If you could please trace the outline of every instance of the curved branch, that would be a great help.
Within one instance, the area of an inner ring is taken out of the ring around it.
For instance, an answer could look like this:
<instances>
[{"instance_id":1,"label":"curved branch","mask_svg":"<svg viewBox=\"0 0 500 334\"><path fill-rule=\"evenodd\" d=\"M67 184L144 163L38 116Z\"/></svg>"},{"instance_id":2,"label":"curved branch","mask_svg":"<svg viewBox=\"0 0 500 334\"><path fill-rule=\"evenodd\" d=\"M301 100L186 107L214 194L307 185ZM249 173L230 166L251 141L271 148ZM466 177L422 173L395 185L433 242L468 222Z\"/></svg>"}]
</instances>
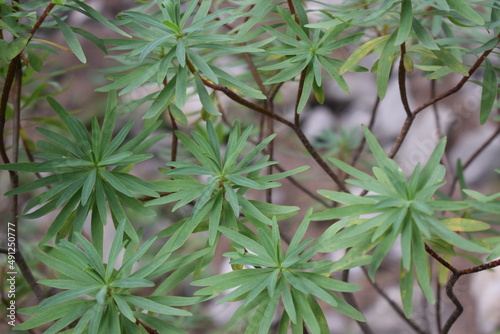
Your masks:
<instances>
[{"instance_id":1,"label":"curved branch","mask_svg":"<svg viewBox=\"0 0 500 334\"><path fill-rule=\"evenodd\" d=\"M372 107L370 119L368 127L371 133L375 123L376 115L378 108L380 104L380 98L377 93L376 99ZM353 168L355 166L357 162L360 157L363 150L366 144L366 139L363 135L360 143L356 149L356 152L353 157L350 164Z\"/></svg>"},{"instance_id":2,"label":"curved branch","mask_svg":"<svg viewBox=\"0 0 500 334\"><path fill-rule=\"evenodd\" d=\"M472 154L462 167L463 171L464 170L476 159L478 155L484 151L494 140L500 133L500 125L499 125L494 133ZM449 195L453 194L454 191L458 180L458 175L455 175L451 184Z\"/></svg>"},{"instance_id":3,"label":"curved branch","mask_svg":"<svg viewBox=\"0 0 500 334\"><path fill-rule=\"evenodd\" d=\"M362 267L364 273L368 280L371 284L374 289L380 294L382 298L386 300L387 302L391 307L400 317L402 319L411 327L412 327L414 331L420 334L426 334L426 332L422 329L412 320L406 317L403 310L374 282L370 279L367 271L365 267Z\"/></svg>"},{"instance_id":4,"label":"curved branch","mask_svg":"<svg viewBox=\"0 0 500 334\"><path fill-rule=\"evenodd\" d=\"M411 118L415 116L411 113L411 109L409 105L407 94L406 81L406 71L404 65L404 57L406 53L406 47L405 43L400 44L401 53L398 74L398 81L400 94L404 109L407 115L407 117Z\"/></svg>"},{"instance_id":5,"label":"curved branch","mask_svg":"<svg viewBox=\"0 0 500 334\"><path fill-rule=\"evenodd\" d=\"M488 56L496 47L496 44L494 47L483 52L483 53L477 60L469 70L467 75L462 77L462 78L457 84L457 85L447 91L442 93L436 97L432 98L419 107L413 110L413 116L415 116L423 110L429 106L459 91L472 76L475 72ZM500 39L500 34L496 36Z\"/></svg>"},{"instance_id":6,"label":"curved branch","mask_svg":"<svg viewBox=\"0 0 500 334\"><path fill-rule=\"evenodd\" d=\"M477 60L469 70L467 75L464 75L457 85L445 92L444 92L437 96L430 99L419 107L417 107L405 121L396 141L391 149L390 158L394 157L402 144L413 122L413 120L421 111L443 99L452 95L460 90L471 77L488 56L496 47L496 45L490 49L483 52L483 53ZM500 34L496 37L500 39Z\"/></svg>"},{"instance_id":7,"label":"curved branch","mask_svg":"<svg viewBox=\"0 0 500 334\"><path fill-rule=\"evenodd\" d=\"M456 307L455 311L451 314L443 328L441 332L443 334L447 334L451 327L461 314L463 311L463 307L462 305L454 293L453 289L455 284L461 276L459 273L453 273L450 277L447 283L446 288L446 292L449 298L453 303Z\"/></svg>"},{"instance_id":8,"label":"curved branch","mask_svg":"<svg viewBox=\"0 0 500 334\"><path fill-rule=\"evenodd\" d=\"M442 258L436 253L426 244L425 247L426 251L434 258L444 266L452 272L452 274L448 280L446 287L446 292L449 298L457 308L454 311L450 316L441 331L442 334L447 334L452 326L463 312L463 307L462 305L454 293L453 289L455 285L459 278L463 275L471 274L490 269L496 267L500 266L500 259L494 260L484 264L467 268L465 269L459 270Z\"/></svg>"}]
</instances>

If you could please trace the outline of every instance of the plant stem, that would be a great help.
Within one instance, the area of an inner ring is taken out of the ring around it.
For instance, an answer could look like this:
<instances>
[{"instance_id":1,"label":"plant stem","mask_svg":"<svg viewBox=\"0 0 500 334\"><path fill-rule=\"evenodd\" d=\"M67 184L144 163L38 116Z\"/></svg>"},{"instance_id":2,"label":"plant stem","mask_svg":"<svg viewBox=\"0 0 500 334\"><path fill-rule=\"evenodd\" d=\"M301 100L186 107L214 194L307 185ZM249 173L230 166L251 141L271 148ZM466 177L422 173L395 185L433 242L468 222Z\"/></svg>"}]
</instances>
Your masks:
<instances>
[{"instance_id":1,"label":"plant stem","mask_svg":"<svg viewBox=\"0 0 500 334\"><path fill-rule=\"evenodd\" d=\"M409 115L404 123L395 143L394 143L390 153L389 157L392 158L396 155L399 149L403 142L406 137L415 117L423 110L428 107L449 96L459 91L471 77L488 56L496 47L496 46L483 52L483 53L477 60L469 70L467 75L464 75L460 81L452 88L445 92L444 92L437 96L432 98L427 101L422 105L418 107L411 113L411 118ZM500 39L500 34L496 36Z\"/></svg>"},{"instance_id":2,"label":"plant stem","mask_svg":"<svg viewBox=\"0 0 500 334\"><path fill-rule=\"evenodd\" d=\"M414 117L412 114L411 109L409 105L407 94L406 81L406 71L404 65L404 57L406 54L406 48L405 43L400 44L401 53L398 74L398 78L399 90L401 99L403 106L408 118L410 118Z\"/></svg>"},{"instance_id":3,"label":"plant stem","mask_svg":"<svg viewBox=\"0 0 500 334\"><path fill-rule=\"evenodd\" d=\"M363 271L369 282L370 282L372 286L387 302L391 307L400 317L402 319L411 327L413 328L416 333L422 334L426 334L426 331L425 331L418 326L413 320L406 318L406 317L403 310L384 292L377 284L370 279L367 271L365 267L362 267Z\"/></svg>"},{"instance_id":4,"label":"plant stem","mask_svg":"<svg viewBox=\"0 0 500 334\"><path fill-rule=\"evenodd\" d=\"M178 140L177 135L176 137L175 133L172 136L172 142L171 147L172 145L171 152L171 162L176 161L177 156ZM169 108L168 112L170 119L173 131L179 130L178 129L177 123L170 110Z\"/></svg>"},{"instance_id":5,"label":"plant stem","mask_svg":"<svg viewBox=\"0 0 500 334\"><path fill-rule=\"evenodd\" d=\"M435 259L444 266L452 272L452 274L448 280L446 287L446 292L449 298L453 303L457 307L452 314L451 314L440 333L443 334L447 334L452 326L456 321L464 310L462 305L454 293L453 289L455 285L459 278L463 275L471 274L490 269L495 267L500 266L500 259L495 260L479 265L460 270L456 268L445 260L435 252L426 244L425 247L426 251Z\"/></svg>"},{"instance_id":6,"label":"plant stem","mask_svg":"<svg viewBox=\"0 0 500 334\"><path fill-rule=\"evenodd\" d=\"M377 93L376 99L372 107L370 119L368 127L368 128L371 132L375 123L376 115L378 108L380 104L380 99ZM354 167L359 159L364 148L366 144L366 139L363 135L361 141L356 150L356 152L353 157L350 164L353 168Z\"/></svg>"},{"instance_id":7,"label":"plant stem","mask_svg":"<svg viewBox=\"0 0 500 334\"><path fill-rule=\"evenodd\" d=\"M489 146L500 133L500 125L498 125L496 131L471 155L462 167L464 171L477 157L481 153ZM453 193L455 189L458 179L458 175L455 175L451 184L451 186L449 194L451 196Z\"/></svg>"}]
</instances>

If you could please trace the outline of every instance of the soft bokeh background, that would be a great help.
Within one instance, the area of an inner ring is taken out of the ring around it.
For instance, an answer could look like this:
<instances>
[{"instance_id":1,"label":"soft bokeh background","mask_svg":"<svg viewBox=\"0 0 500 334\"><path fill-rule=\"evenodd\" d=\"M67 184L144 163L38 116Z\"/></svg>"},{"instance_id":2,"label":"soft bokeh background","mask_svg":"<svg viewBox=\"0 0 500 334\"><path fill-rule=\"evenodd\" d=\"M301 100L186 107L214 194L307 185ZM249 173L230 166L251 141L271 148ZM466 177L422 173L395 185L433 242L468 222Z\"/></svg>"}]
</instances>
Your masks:
<instances>
[{"instance_id":1,"label":"soft bokeh background","mask_svg":"<svg viewBox=\"0 0 500 334\"><path fill-rule=\"evenodd\" d=\"M351 89L351 94L344 94L333 81L325 81L326 100L323 106L311 102L303 113L303 129L321 152L350 157L360 138L360 124L368 124L376 95L375 75L364 73L347 73L345 77ZM82 38L81 42L88 60L87 64L81 65L74 55L61 51L59 56L50 58L46 64L45 73L60 69L62 74L50 79L59 84L63 91L56 99L81 119L88 120L92 115L102 116L107 94L93 92L96 88L108 82L99 70L116 64L92 44ZM459 93L439 104L439 114L445 134L449 137L448 158L452 163L460 157L464 162L496 129L494 123L479 127L480 86L468 83ZM453 334L492 334L500 328L500 269L461 278L454 291L466 309L452 329ZM352 270L350 282L363 286L364 290L355 294L362 310L376 334L390 334L413 333L406 323L401 320L373 288L361 270ZM275 129L279 134L275 143L275 159L287 170L303 165L312 165L311 170L297 177L311 191L335 188L331 181L306 153L293 133L277 123ZM410 171L419 161L424 163L438 141L435 116L430 109L420 115L396 158L405 171ZM397 136L406 116L400 101L399 91L393 75L387 96L380 104L374 133L385 148L389 149ZM500 165L500 139L497 138L476 160L465 173L469 188L488 194L498 192L500 188L500 177L492 171ZM186 325L197 327L187 330L191 333L212 333L229 319L235 307L229 304L206 303ZM377 283L394 301L399 302L399 254L396 246L383 264L377 277ZM169 137L154 147L155 158L136 166L134 174L149 180L161 178L156 170L169 160L169 147L172 133L169 120L165 119L164 131L169 131ZM322 208L285 179L283 187L273 191L274 200L277 204L301 206L300 217L310 205ZM158 217L136 217L135 222L144 228L146 237L158 232L179 218L183 211L172 214L167 208L158 210ZM22 221L21 242L26 251L35 245L54 217L50 215L35 221ZM430 84L416 73L408 78L410 106L418 106L430 98ZM54 112L43 102L23 114L23 125L32 140L38 140L40 135L33 128L37 123L29 119L33 117L55 117ZM420 294L416 291L414 321L435 332L434 308L426 306ZM94 1L86 1L106 17L112 18L119 12L135 5L134 1L122 0ZM101 38L117 36L79 13L71 13L68 22L71 26L83 27ZM277 101L277 111L288 117L293 111L297 85L291 82L283 87ZM223 98L229 123L239 120L247 124L258 121L257 115ZM333 333L359 333L357 325L345 317L326 308ZM223 241L217 254L219 258L210 269L213 274L230 270L227 259L220 258L229 245ZM122 120L136 119L135 132L140 131L142 111L123 113ZM455 85L459 77L449 76L438 84L437 91L441 92ZM443 292L442 315L443 323L454 308ZM51 33L44 31L44 38L57 43L66 43L58 32ZM144 96L147 90L139 89L122 97L125 102ZM9 187L8 173L2 172L0 176L0 192L4 193ZM186 113L200 111L199 102L193 99L186 106ZM0 204L0 215L7 214L9 199L2 197ZM195 236L188 245L186 252L203 246ZM311 233L317 236L327 227L327 223L318 223ZM291 235L300 218L283 223L291 226L284 230ZM186 283L177 293L190 294L195 290ZM345 59L354 50L344 49L335 56ZM462 268L471 265L464 260L457 260L456 266ZM370 67L376 58L368 57L362 65ZM41 279L45 273L41 269L36 271L37 278ZM1 321L0 332L8 330ZM233 333L242 333L244 328L236 328ZM310 1L311 9L316 5ZM21 196L21 203L27 199Z\"/></svg>"}]
</instances>

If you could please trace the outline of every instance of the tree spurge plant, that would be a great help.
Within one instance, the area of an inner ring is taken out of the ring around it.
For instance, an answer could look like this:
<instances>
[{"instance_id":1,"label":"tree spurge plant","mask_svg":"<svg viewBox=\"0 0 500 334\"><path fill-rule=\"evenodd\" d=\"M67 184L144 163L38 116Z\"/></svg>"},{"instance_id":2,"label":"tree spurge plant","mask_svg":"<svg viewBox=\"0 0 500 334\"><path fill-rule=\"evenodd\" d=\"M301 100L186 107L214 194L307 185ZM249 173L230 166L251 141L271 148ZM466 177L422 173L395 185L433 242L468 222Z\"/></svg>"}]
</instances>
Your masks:
<instances>
[{"instance_id":1,"label":"tree spurge plant","mask_svg":"<svg viewBox=\"0 0 500 334\"><path fill-rule=\"evenodd\" d=\"M0 147L3 199L0 208L5 226L0 250L7 260L2 264L1 302L6 316L0 332L57 333L313 333L352 332L355 323L364 334L384 332L370 313L368 303L357 304L371 289L387 300L395 315L416 333L447 333L464 311L454 285L465 274L485 275L482 271L500 266L499 193L494 193L498 175L487 190L470 182L465 171L494 141L499 131L498 100L500 6L497 1L438 0L344 1L169 0L141 1L112 18L106 11L107 2L30 0L0 2L0 70L3 88L0 103ZM302 118L309 117L315 104L336 104L337 94L356 93L358 83L351 83L353 73L376 88L367 127L327 129L316 135L304 132ZM445 98L478 87L473 115L482 130L492 132L464 162L450 154L445 136L460 137L458 126L445 127L440 116L447 107L453 117L464 116L460 104L446 105ZM90 42L118 64L99 69L108 82L92 89L108 94L106 101L99 96L75 108L67 100L81 93L79 80L62 86L58 79L71 75L71 70L59 66L68 58L87 63ZM435 120L436 143L424 152L428 157L404 172L399 157L412 150L408 135L425 113L433 113ZM401 101L389 103L392 123L404 116L387 153L374 126L394 81ZM431 95L416 108L406 81L425 77ZM384 290L386 276L399 285L400 296L393 301ZM227 305L225 321L216 320L219 304ZM425 296L426 310L434 309L423 317L418 296ZM495 316L489 328L500 327Z\"/></svg>"}]
</instances>

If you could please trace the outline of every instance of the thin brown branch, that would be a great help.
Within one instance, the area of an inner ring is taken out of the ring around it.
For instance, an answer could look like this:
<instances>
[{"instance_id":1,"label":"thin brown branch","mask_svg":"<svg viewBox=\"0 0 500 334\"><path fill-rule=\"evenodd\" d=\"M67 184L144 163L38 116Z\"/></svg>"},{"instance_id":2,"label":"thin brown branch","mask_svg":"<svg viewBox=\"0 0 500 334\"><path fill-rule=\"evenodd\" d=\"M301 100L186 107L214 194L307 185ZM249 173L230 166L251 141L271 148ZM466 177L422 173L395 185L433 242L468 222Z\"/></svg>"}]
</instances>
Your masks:
<instances>
[{"instance_id":1,"label":"thin brown branch","mask_svg":"<svg viewBox=\"0 0 500 334\"><path fill-rule=\"evenodd\" d=\"M177 156L178 140L177 135L176 137L175 133L172 135L171 152L171 161L176 161ZM179 130L178 129L177 123L170 110L169 108L168 112L170 119L173 131Z\"/></svg>"},{"instance_id":2,"label":"thin brown branch","mask_svg":"<svg viewBox=\"0 0 500 334\"><path fill-rule=\"evenodd\" d=\"M293 0L287 0L287 3L290 10L290 12L294 17L296 23L300 26L300 20L297 14L296 8L295 7L293 3Z\"/></svg>"},{"instance_id":3,"label":"thin brown branch","mask_svg":"<svg viewBox=\"0 0 500 334\"><path fill-rule=\"evenodd\" d=\"M394 158L406 137L415 117L423 110L428 107L443 99L452 95L460 90L471 77L488 56L493 50L496 46L484 52L477 60L469 70L467 75L464 75L457 85L445 92L444 92L437 96L430 99L420 106L415 109L411 114L411 117L408 116L404 123L396 141L393 145L389 157ZM500 34L496 37L500 39Z\"/></svg>"},{"instance_id":4,"label":"thin brown branch","mask_svg":"<svg viewBox=\"0 0 500 334\"><path fill-rule=\"evenodd\" d=\"M436 129L438 138L442 138L445 136L441 125L441 121L438 107L438 103L432 104L432 107L436 124ZM449 184L452 184L453 180L452 170L451 166L446 150L445 150L441 160L446 169L447 172L445 176ZM430 87L431 98L436 95L436 80L432 80Z\"/></svg>"},{"instance_id":5,"label":"thin brown branch","mask_svg":"<svg viewBox=\"0 0 500 334\"><path fill-rule=\"evenodd\" d=\"M451 271L452 273L457 274L459 273L459 270L449 263L433 250L426 244L425 245L425 249L427 252L428 253L441 264Z\"/></svg>"},{"instance_id":6,"label":"thin brown branch","mask_svg":"<svg viewBox=\"0 0 500 334\"><path fill-rule=\"evenodd\" d=\"M402 319L417 333L422 334L426 334L426 331L421 328L412 320L407 318L406 317L403 310L401 309L399 305L394 302L385 292L382 288L381 288L374 282L370 279L367 271L365 267L362 267L363 271L365 275L368 279L372 286L379 294L391 307L400 317Z\"/></svg>"},{"instance_id":7,"label":"thin brown branch","mask_svg":"<svg viewBox=\"0 0 500 334\"><path fill-rule=\"evenodd\" d=\"M304 186L297 180L292 176L289 176L285 178L295 186L303 192L309 196L316 201L320 203L324 206L328 208L332 206L327 203L327 202L317 195L312 192ZM286 170L282 168L280 164L274 165L279 172L285 172Z\"/></svg>"},{"instance_id":8,"label":"thin brown branch","mask_svg":"<svg viewBox=\"0 0 500 334\"><path fill-rule=\"evenodd\" d=\"M145 329L148 334L158 334L160 333L156 330L150 327L142 322L138 319L136 317L136 324L141 326Z\"/></svg>"},{"instance_id":9,"label":"thin brown branch","mask_svg":"<svg viewBox=\"0 0 500 334\"><path fill-rule=\"evenodd\" d=\"M20 57L16 56L10 63L7 72L2 92L2 96L0 102L0 155L4 163L9 163L10 160L7 154L4 140L4 136L6 116L7 106L12 85L13 85L16 74L17 69L20 63ZM10 174L15 173L11 171Z\"/></svg>"},{"instance_id":10,"label":"thin brown branch","mask_svg":"<svg viewBox=\"0 0 500 334\"><path fill-rule=\"evenodd\" d=\"M464 170L482 153L495 139L500 133L500 125L499 125L494 133L476 150L462 166L463 170ZM455 175L452 182L449 194L453 194L454 191L458 180L458 175Z\"/></svg>"},{"instance_id":11,"label":"thin brown branch","mask_svg":"<svg viewBox=\"0 0 500 334\"><path fill-rule=\"evenodd\" d=\"M268 150L267 149L271 161L274 160L274 150L275 142L274 140L269 143ZM272 200L273 188L267 188L265 194L266 192L266 202L268 203L272 203ZM268 136L274 133L274 120L271 118L267 118L268 122L269 130ZM274 106L271 99L270 101L269 98L266 101L265 107L269 110L274 114ZM267 173L270 175L274 173L273 172L274 165L270 165L267 169Z\"/></svg>"},{"instance_id":12,"label":"thin brown branch","mask_svg":"<svg viewBox=\"0 0 500 334\"><path fill-rule=\"evenodd\" d=\"M462 305L454 293L453 289L460 276L460 274L453 273L450 277L447 283L446 287L446 291L447 295L456 307L454 311L450 316L444 326L440 333L443 334L447 334L454 323L459 317L463 311L463 307Z\"/></svg>"},{"instance_id":13,"label":"thin brown branch","mask_svg":"<svg viewBox=\"0 0 500 334\"><path fill-rule=\"evenodd\" d=\"M257 85L261 91L266 97L268 96L268 92L264 84L252 59L250 54L247 52L243 52L243 56L249 68L253 78Z\"/></svg>"},{"instance_id":14,"label":"thin brown branch","mask_svg":"<svg viewBox=\"0 0 500 334\"><path fill-rule=\"evenodd\" d=\"M409 105L407 94L406 81L406 72L404 64L404 59L406 52L406 47L405 43L400 44L401 53L398 74L398 76L399 90L403 106L408 118L412 118L413 117L411 109Z\"/></svg>"},{"instance_id":15,"label":"thin brown branch","mask_svg":"<svg viewBox=\"0 0 500 334\"><path fill-rule=\"evenodd\" d=\"M394 144L393 145L389 154L389 158L394 158L402 144L415 118L413 117L407 117L399 134Z\"/></svg>"},{"instance_id":16,"label":"thin brown branch","mask_svg":"<svg viewBox=\"0 0 500 334\"><path fill-rule=\"evenodd\" d=\"M435 252L426 244L425 247L426 251L435 259L444 266L452 272L452 274L448 280L446 287L446 292L448 297L452 301L456 308L450 316L444 326L440 332L442 334L447 334L452 326L456 321L459 317L463 311L463 307L457 297L454 293L453 289L455 285L459 278L463 275L471 274L490 269L495 267L500 266L500 259L495 260L476 266L470 267L465 269L459 270L445 260ZM435 309L439 312L438 308ZM439 320L438 324L441 322Z\"/></svg>"},{"instance_id":17,"label":"thin brown branch","mask_svg":"<svg viewBox=\"0 0 500 334\"><path fill-rule=\"evenodd\" d=\"M376 99L372 107L370 119L368 127L368 128L371 132L375 123L376 115L378 108L380 104L380 98L377 93ZM355 154L354 154L350 164L353 168L354 167L359 159L364 148L366 144L366 138L363 136L360 143L356 149Z\"/></svg>"},{"instance_id":18,"label":"thin brown branch","mask_svg":"<svg viewBox=\"0 0 500 334\"><path fill-rule=\"evenodd\" d=\"M483 52L483 53L477 60L469 70L467 75L463 76L461 80L459 81L457 85L447 91L442 93L436 97L432 98L419 107L413 111L413 116L415 116L423 110L429 106L459 91L472 76L488 56L496 47L496 45L490 49ZM500 34L496 36L500 39Z\"/></svg>"},{"instance_id":19,"label":"thin brown branch","mask_svg":"<svg viewBox=\"0 0 500 334\"><path fill-rule=\"evenodd\" d=\"M285 82L281 82L274 85L269 93L269 100L273 101L276 95L277 94L284 83Z\"/></svg>"},{"instance_id":20,"label":"thin brown branch","mask_svg":"<svg viewBox=\"0 0 500 334\"><path fill-rule=\"evenodd\" d=\"M498 259L496 260L490 261L490 262L464 269L460 271L460 275L465 275L474 273L486 270L491 269L495 267L500 266L500 259Z\"/></svg>"},{"instance_id":21,"label":"thin brown branch","mask_svg":"<svg viewBox=\"0 0 500 334\"><path fill-rule=\"evenodd\" d=\"M436 301L435 308L436 326L439 332L440 330L442 325L441 316L441 303L442 297L441 299L441 294L442 288L441 290L441 285L438 280L437 282L436 280Z\"/></svg>"},{"instance_id":22,"label":"thin brown branch","mask_svg":"<svg viewBox=\"0 0 500 334\"><path fill-rule=\"evenodd\" d=\"M40 302L44 299L44 294L37 282L23 255L22 254L19 244L19 229L18 218L17 218L19 210L18 205L18 196L14 195L11 199L11 208L12 224L14 225L15 243L15 260L17 265L24 277L26 281L35 294L35 295ZM16 62L17 66L15 70L14 82L12 91L13 109L14 113L13 122L13 143L12 147L13 151L12 156L12 160L15 164L18 160L19 142L21 103L22 77L22 70L19 56L17 56L18 61ZM19 185L18 173L14 172L10 172L12 189L17 188ZM1 148L5 151L5 146Z\"/></svg>"},{"instance_id":23,"label":"thin brown branch","mask_svg":"<svg viewBox=\"0 0 500 334\"><path fill-rule=\"evenodd\" d=\"M354 293L348 292L342 292L342 296L343 296L345 301L353 307L359 310L359 307L353 294ZM364 334L373 334L373 332L369 326L366 322L356 321L361 330ZM349 281L349 273L350 273L349 269L343 271L342 276L342 281L347 282Z\"/></svg>"},{"instance_id":24,"label":"thin brown branch","mask_svg":"<svg viewBox=\"0 0 500 334\"><path fill-rule=\"evenodd\" d=\"M31 35L33 36L40 27L42 23L43 23L50 12L56 4L52 2L48 4L44 11L39 18L35 24L32 28L30 32Z\"/></svg>"}]
</instances>

